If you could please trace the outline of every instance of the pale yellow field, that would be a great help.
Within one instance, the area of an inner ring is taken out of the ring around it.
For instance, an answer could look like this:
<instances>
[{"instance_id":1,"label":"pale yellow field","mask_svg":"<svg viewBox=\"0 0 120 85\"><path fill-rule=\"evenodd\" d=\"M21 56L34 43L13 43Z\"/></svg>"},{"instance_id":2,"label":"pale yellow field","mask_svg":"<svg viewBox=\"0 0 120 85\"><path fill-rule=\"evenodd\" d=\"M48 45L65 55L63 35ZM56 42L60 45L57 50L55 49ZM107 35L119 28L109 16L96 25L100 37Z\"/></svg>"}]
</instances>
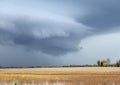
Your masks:
<instances>
[{"instance_id":1,"label":"pale yellow field","mask_svg":"<svg viewBox=\"0 0 120 85\"><path fill-rule=\"evenodd\" d=\"M0 82L10 82L14 81L25 82L30 82L35 81L33 82L48 81L66 81L78 83L79 82L83 82L90 85L91 83L91 85L94 84L92 85L99 83L114 83L112 82L119 83L120 85L120 68L114 67L69 67L65 68L31 68L15 69L0 69Z\"/></svg>"}]
</instances>

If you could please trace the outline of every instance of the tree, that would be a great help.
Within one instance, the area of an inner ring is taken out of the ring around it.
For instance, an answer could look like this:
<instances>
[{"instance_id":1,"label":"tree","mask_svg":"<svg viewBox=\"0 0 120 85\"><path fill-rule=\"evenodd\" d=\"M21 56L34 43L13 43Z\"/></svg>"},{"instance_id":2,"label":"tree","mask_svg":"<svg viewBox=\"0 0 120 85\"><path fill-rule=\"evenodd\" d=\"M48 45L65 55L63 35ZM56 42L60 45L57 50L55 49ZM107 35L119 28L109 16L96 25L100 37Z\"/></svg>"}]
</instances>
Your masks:
<instances>
[{"instance_id":1,"label":"tree","mask_svg":"<svg viewBox=\"0 0 120 85\"><path fill-rule=\"evenodd\" d=\"M101 66L101 61L99 59L97 62L98 67L99 66Z\"/></svg>"},{"instance_id":2,"label":"tree","mask_svg":"<svg viewBox=\"0 0 120 85\"><path fill-rule=\"evenodd\" d=\"M119 59L116 63L116 66L119 67L120 67L120 61Z\"/></svg>"},{"instance_id":3,"label":"tree","mask_svg":"<svg viewBox=\"0 0 120 85\"><path fill-rule=\"evenodd\" d=\"M103 62L101 62L101 66L103 66Z\"/></svg>"},{"instance_id":4,"label":"tree","mask_svg":"<svg viewBox=\"0 0 120 85\"><path fill-rule=\"evenodd\" d=\"M107 58L107 66L110 65L110 60L111 59Z\"/></svg>"}]
</instances>

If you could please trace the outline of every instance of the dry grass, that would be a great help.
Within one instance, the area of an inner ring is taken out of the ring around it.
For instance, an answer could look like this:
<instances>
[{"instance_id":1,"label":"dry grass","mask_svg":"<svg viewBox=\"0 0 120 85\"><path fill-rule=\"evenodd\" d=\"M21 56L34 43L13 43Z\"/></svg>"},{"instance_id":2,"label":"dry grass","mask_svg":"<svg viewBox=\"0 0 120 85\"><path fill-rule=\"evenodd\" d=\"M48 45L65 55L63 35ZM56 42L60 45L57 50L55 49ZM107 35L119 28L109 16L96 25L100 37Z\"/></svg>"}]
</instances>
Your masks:
<instances>
[{"instance_id":1,"label":"dry grass","mask_svg":"<svg viewBox=\"0 0 120 85\"><path fill-rule=\"evenodd\" d=\"M15 81L24 82L28 82L35 81L33 82L48 81L67 81L76 83L76 85L80 85L77 83L83 82L90 85L94 85L98 83L114 83L112 82L120 83L120 68L112 67L72 67L68 68L31 68L15 69L0 69L0 82L10 82Z\"/></svg>"}]
</instances>

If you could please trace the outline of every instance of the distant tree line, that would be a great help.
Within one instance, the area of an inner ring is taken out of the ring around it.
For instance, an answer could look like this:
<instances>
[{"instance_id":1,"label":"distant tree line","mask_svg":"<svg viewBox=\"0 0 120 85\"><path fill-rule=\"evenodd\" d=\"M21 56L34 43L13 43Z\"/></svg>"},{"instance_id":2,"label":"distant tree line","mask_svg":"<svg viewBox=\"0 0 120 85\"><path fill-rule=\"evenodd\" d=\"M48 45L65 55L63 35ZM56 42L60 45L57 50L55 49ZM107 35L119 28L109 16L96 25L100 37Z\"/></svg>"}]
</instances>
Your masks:
<instances>
[{"instance_id":1,"label":"distant tree line","mask_svg":"<svg viewBox=\"0 0 120 85\"><path fill-rule=\"evenodd\" d=\"M84 65L71 65L57 66L23 66L19 67L21 66L17 67L18 66L14 67L16 66L12 67L13 66L9 67L0 66L0 68L48 68L61 67L98 67L96 66L103 67L109 67L107 66L116 67L120 67L120 59L117 61L115 62L117 63L111 64L111 62L109 58L108 59L104 59L100 60L97 61L97 66L96 64L94 65L88 65L90 64Z\"/></svg>"}]
</instances>

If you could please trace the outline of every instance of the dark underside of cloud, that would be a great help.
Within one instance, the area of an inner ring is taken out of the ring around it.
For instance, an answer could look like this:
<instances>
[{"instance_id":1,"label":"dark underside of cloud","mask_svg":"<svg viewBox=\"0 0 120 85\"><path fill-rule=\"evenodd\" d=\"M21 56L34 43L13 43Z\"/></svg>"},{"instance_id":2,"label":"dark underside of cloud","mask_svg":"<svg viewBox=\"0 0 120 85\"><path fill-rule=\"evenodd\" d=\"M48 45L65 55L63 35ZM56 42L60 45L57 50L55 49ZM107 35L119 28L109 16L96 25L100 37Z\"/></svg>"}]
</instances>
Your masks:
<instances>
[{"instance_id":1,"label":"dark underside of cloud","mask_svg":"<svg viewBox=\"0 0 120 85\"><path fill-rule=\"evenodd\" d=\"M39 19L26 18L18 18L21 16L17 16L14 18L15 17L9 18L2 18L1 16L0 34L0 43L6 45L12 45L10 46L18 45L22 46L25 48L32 50L40 51L47 54L56 55L60 55L68 53L66 52L71 52L76 51L79 49L78 45L81 39L87 35L89 34L89 28L81 24L71 20L71 21L61 22L62 21L54 21L52 18L51 20L47 19L42 19L41 21L41 18Z\"/></svg>"}]
</instances>

